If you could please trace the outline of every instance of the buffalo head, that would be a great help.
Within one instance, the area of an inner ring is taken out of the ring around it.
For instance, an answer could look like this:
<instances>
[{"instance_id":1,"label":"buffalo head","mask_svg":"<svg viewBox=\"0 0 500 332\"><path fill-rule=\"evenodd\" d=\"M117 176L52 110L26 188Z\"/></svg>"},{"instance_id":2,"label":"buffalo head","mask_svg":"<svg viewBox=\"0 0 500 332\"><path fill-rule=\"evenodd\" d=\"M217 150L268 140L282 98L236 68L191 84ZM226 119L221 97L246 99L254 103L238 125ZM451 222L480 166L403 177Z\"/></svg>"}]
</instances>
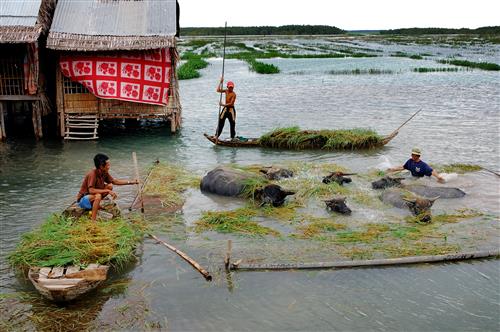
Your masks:
<instances>
[{"instance_id":1,"label":"buffalo head","mask_svg":"<svg viewBox=\"0 0 500 332\"><path fill-rule=\"evenodd\" d=\"M376 181L372 182L372 188L375 189L384 189L389 187L400 186L401 186L401 181L405 178L395 178L387 176Z\"/></svg>"},{"instance_id":2,"label":"buffalo head","mask_svg":"<svg viewBox=\"0 0 500 332\"><path fill-rule=\"evenodd\" d=\"M271 184L266 186L262 189L257 189L255 192L255 197L261 200L263 205L267 204L271 204L275 207L282 206L286 198L286 196L295 194L295 192L283 190L279 185Z\"/></svg>"},{"instance_id":3,"label":"buffalo head","mask_svg":"<svg viewBox=\"0 0 500 332\"><path fill-rule=\"evenodd\" d=\"M351 210L346 204L346 197L337 197L332 199L324 201L327 207L327 209L343 214L351 214Z\"/></svg>"},{"instance_id":4,"label":"buffalo head","mask_svg":"<svg viewBox=\"0 0 500 332\"><path fill-rule=\"evenodd\" d=\"M282 178L288 178L293 177L293 171L291 171L287 169L268 167L266 167L259 170L259 171L264 174L265 177L270 180L278 180Z\"/></svg>"},{"instance_id":5,"label":"buffalo head","mask_svg":"<svg viewBox=\"0 0 500 332\"><path fill-rule=\"evenodd\" d=\"M348 174L347 174L340 172L333 172L328 175L324 177L322 181L323 183L328 184L332 182L336 182L338 184L342 186L344 183L348 183L352 182L352 179L348 177L345 176L350 175L354 175L354 173Z\"/></svg>"},{"instance_id":6,"label":"buffalo head","mask_svg":"<svg viewBox=\"0 0 500 332\"><path fill-rule=\"evenodd\" d=\"M404 197L403 199L410 210L414 215L418 217L421 222L426 222L426 223L431 221L431 208L434 203L439 197L439 196L432 198L416 197L408 198Z\"/></svg>"}]
</instances>

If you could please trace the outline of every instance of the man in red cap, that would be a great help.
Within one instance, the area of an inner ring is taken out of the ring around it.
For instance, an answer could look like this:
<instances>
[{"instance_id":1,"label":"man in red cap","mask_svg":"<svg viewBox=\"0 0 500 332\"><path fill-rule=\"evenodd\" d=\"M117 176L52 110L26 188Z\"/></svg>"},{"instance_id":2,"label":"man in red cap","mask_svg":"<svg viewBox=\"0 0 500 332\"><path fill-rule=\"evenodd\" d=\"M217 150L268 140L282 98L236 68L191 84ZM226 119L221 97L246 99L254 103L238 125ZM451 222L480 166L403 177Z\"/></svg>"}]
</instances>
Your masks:
<instances>
[{"instance_id":1,"label":"man in red cap","mask_svg":"<svg viewBox=\"0 0 500 332\"><path fill-rule=\"evenodd\" d=\"M235 129L236 112L234 106L236 98L235 92L233 91L234 87L234 83L231 81L227 81L227 89L223 89L223 77L221 77L220 82L217 88L217 93L225 93L226 97L225 99L225 103L220 103L223 109L219 116L216 138L218 138L222 132L226 119L228 119L230 124L230 129L231 139L235 139L236 132Z\"/></svg>"}]
</instances>

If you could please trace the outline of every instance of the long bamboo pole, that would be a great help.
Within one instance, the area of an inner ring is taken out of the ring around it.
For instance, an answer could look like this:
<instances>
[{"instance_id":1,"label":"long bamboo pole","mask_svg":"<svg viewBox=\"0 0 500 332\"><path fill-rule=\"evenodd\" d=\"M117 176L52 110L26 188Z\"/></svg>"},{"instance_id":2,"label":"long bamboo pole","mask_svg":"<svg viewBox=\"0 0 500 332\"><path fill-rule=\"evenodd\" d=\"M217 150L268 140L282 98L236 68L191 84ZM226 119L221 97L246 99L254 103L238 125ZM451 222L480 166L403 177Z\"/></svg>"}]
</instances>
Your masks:
<instances>
[{"instance_id":1,"label":"long bamboo pole","mask_svg":"<svg viewBox=\"0 0 500 332\"><path fill-rule=\"evenodd\" d=\"M222 82L220 83L222 86L223 88L223 84L225 65L225 52L226 46L227 26L227 22L225 22L224 34L223 53L222 75ZM215 135L216 137L219 130L219 122L222 110L222 106L221 106L223 94L221 91L220 96L219 105L219 109L217 121L217 125Z\"/></svg>"},{"instance_id":2,"label":"long bamboo pole","mask_svg":"<svg viewBox=\"0 0 500 332\"><path fill-rule=\"evenodd\" d=\"M137 188L141 203L141 213L144 213L144 202L143 200L139 174L137 160L136 151L132 152L132 156L134 165L137 183Z\"/></svg>"},{"instance_id":3,"label":"long bamboo pole","mask_svg":"<svg viewBox=\"0 0 500 332\"><path fill-rule=\"evenodd\" d=\"M389 137L396 134L399 130L411 120L419 113L423 110L421 109L420 109L416 112L408 119L395 130L389 135Z\"/></svg>"},{"instance_id":4,"label":"long bamboo pole","mask_svg":"<svg viewBox=\"0 0 500 332\"><path fill-rule=\"evenodd\" d=\"M132 203L131 204L128 210L131 211L133 208L138 198L140 197L139 194L143 192L146 185L152 172L154 168L154 165L149 171L146 177L141 186L141 187L140 191L137 192ZM153 163L156 165L160 163L159 160L157 160ZM142 193L141 196L142 198Z\"/></svg>"},{"instance_id":5,"label":"long bamboo pole","mask_svg":"<svg viewBox=\"0 0 500 332\"><path fill-rule=\"evenodd\" d=\"M171 245L161 240L153 234L148 234L159 243L163 245L172 251L176 253L182 258L195 268L196 270L202 274L207 281L211 281L212 277L207 270L206 270L198 264L195 260L190 257L185 253Z\"/></svg>"},{"instance_id":6,"label":"long bamboo pole","mask_svg":"<svg viewBox=\"0 0 500 332\"><path fill-rule=\"evenodd\" d=\"M494 250L490 250L441 255L427 256L416 256L397 258L366 260L341 261L333 262L299 263L280 263L258 264L231 264L231 270L280 270L303 269L317 269L340 268L372 267L409 264L430 263L452 261L475 259L495 257L498 258L500 255L500 249L496 249Z\"/></svg>"}]
</instances>

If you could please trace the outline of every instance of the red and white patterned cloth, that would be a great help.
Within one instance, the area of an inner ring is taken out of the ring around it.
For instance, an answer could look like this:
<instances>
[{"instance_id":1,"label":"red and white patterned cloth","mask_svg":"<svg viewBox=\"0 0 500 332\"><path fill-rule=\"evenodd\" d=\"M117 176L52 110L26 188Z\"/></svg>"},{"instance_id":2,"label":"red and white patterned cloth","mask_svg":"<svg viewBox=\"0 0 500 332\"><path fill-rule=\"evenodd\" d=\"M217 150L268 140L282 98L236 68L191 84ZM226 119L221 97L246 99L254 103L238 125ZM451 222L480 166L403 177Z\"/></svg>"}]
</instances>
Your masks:
<instances>
[{"instance_id":1,"label":"red and white patterned cloth","mask_svg":"<svg viewBox=\"0 0 500 332\"><path fill-rule=\"evenodd\" d=\"M124 52L111 55L83 55L61 56L60 65L63 75L85 86L95 96L106 99L115 99L134 102L161 105L166 105L168 101L168 93L172 64L169 49L161 49L152 51L132 52Z\"/></svg>"}]
</instances>

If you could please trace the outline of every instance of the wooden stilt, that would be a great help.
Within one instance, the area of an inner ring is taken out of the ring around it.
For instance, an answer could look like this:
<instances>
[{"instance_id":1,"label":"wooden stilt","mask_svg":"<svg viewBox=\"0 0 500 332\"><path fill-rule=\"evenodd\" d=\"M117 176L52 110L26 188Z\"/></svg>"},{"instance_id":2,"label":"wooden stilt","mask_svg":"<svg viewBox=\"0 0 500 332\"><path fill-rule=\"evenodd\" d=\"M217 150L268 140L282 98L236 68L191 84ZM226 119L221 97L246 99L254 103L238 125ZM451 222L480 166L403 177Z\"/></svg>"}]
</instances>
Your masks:
<instances>
[{"instance_id":1,"label":"wooden stilt","mask_svg":"<svg viewBox=\"0 0 500 332\"><path fill-rule=\"evenodd\" d=\"M35 138L38 140L43 137L43 133L41 119L41 114L40 105L38 101L32 103L32 119L34 131Z\"/></svg>"},{"instance_id":2,"label":"wooden stilt","mask_svg":"<svg viewBox=\"0 0 500 332\"><path fill-rule=\"evenodd\" d=\"M229 239L227 245L227 250L226 255L224 261L226 270L229 270L230 268L230 260L232 248L232 240Z\"/></svg>"},{"instance_id":3,"label":"wooden stilt","mask_svg":"<svg viewBox=\"0 0 500 332\"><path fill-rule=\"evenodd\" d=\"M6 136L5 123L4 110L4 106L3 102L0 102L0 141L1 141L5 140L7 135Z\"/></svg>"}]
</instances>

